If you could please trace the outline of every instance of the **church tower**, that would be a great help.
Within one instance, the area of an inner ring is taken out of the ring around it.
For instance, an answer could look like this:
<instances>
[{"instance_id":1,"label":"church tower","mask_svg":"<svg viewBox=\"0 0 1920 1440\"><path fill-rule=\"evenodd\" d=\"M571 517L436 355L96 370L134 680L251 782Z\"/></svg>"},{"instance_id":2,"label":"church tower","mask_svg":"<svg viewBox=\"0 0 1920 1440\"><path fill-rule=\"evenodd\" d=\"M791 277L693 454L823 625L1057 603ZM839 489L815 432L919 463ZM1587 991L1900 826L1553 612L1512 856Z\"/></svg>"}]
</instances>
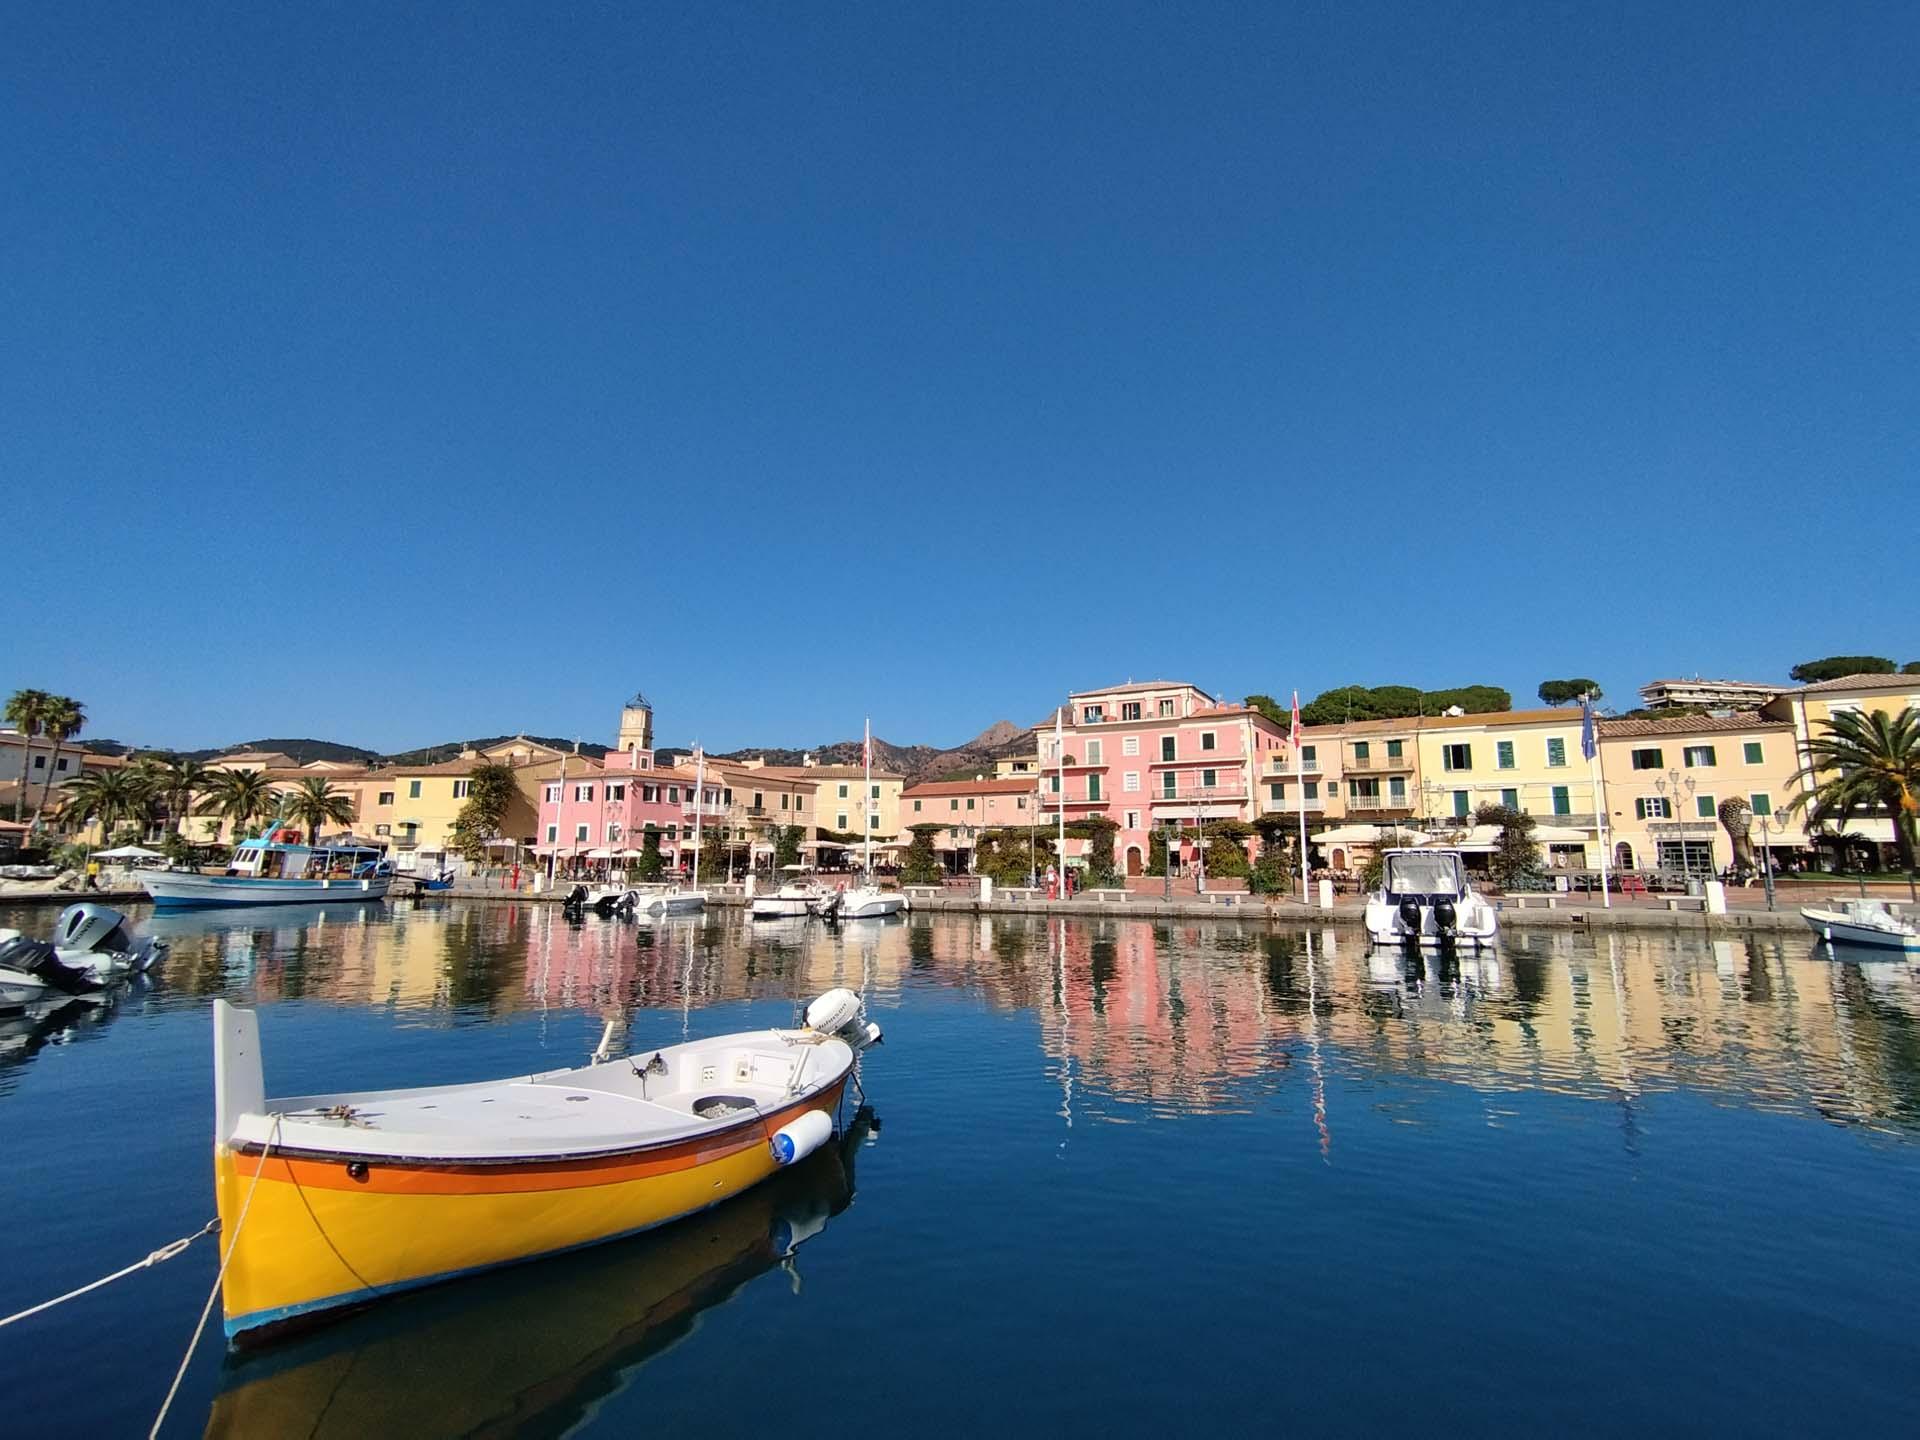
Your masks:
<instances>
[{"instance_id":1,"label":"church tower","mask_svg":"<svg viewBox=\"0 0 1920 1440\"><path fill-rule=\"evenodd\" d=\"M652 713L651 705L643 694L636 693L622 708L617 744L619 751L641 751L650 757L653 748Z\"/></svg>"}]
</instances>

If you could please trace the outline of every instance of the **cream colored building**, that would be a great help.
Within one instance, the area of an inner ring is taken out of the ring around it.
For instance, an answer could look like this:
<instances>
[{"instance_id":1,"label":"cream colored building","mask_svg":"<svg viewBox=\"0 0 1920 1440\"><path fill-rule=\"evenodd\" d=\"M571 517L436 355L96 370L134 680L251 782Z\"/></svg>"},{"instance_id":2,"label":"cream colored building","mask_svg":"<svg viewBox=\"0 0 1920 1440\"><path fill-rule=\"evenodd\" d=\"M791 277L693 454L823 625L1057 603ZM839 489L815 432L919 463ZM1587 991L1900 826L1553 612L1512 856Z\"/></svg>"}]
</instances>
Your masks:
<instances>
[{"instance_id":1,"label":"cream colored building","mask_svg":"<svg viewBox=\"0 0 1920 1440\"><path fill-rule=\"evenodd\" d=\"M1920 709L1920 675L1897 674L1893 675L1857 675L1819 682L1780 693L1760 708L1764 717L1789 723L1804 761L1808 742L1825 734L1834 715L1842 711L1872 711L1894 715L1907 708ZM1846 830L1882 845L1891 845L1894 841L1892 819L1885 815L1866 815L1848 821Z\"/></svg>"}]
</instances>

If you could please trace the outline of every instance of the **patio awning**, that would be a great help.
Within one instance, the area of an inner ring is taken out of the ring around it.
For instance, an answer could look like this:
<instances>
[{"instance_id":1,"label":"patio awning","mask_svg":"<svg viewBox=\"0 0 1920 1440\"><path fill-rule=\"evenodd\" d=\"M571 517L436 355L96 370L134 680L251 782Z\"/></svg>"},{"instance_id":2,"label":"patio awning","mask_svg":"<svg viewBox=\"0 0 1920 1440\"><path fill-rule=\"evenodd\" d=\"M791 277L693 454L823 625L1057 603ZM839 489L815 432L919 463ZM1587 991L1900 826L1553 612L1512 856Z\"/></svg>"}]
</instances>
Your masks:
<instances>
[{"instance_id":1,"label":"patio awning","mask_svg":"<svg viewBox=\"0 0 1920 1440\"><path fill-rule=\"evenodd\" d=\"M1383 826L1365 823L1340 826L1309 837L1309 844L1375 844L1383 842L1414 846L1426 843L1431 837L1410 827Z\"/></svg>"}]
</instances>

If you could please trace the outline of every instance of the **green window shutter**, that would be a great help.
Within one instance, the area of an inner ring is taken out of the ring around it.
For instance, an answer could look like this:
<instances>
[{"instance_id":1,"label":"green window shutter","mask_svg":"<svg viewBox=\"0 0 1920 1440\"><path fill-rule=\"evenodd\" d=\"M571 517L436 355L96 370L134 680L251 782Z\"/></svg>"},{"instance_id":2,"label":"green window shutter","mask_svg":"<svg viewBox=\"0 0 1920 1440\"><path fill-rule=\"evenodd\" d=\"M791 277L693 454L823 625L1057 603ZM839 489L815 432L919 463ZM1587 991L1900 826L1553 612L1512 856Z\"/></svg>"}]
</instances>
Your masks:
<instances>
[{"instance_id":1,"label":"green window shutter","mask_svg":"<svg viewBox=\"0 0 1920 1440\"><path fill-rule=\"evenodd\" d=\"M1552 790L1553 814L1558 815L1566 815L1571 814L1571 806L1569 788L1565 786L1555 786Z\"/></svg>"},{"instance_id":2,"label":"green window shutter","mask_svg":"<svg viewBox=\"0 0 1920 1440\"><path fill-rule=\"evenodd\" d=\"M1470 815L1469 792L1465 790L1457 790L1452 792L1453 808L1455 818L1466 818Z\"/></svg>"},{"instance_id":3,"label":"green window shutter","mask_svg":"<svg viewBox=\"0 0 1920 1440\"><path fill-rule=\"evenodd\" d=\"M1763 748L1761 742L1750 741L1744 743L1744 757L1745 763L1755 765L1763 763Z\"/></svg>"},{"instance_id":4,"label":"green window shutter","mask_svg":"<svg viewBox=\"0 0 1920 1440\"><path fill-rule=\"evenodd\" d=\"M1501 802L1506 808L1517 811L1519 807L1518 790L1509 788L1501 790Z\"/></svg>"},{"instance_id":5,"label":"green window shutter","mask_svg":"<svg viewBox=\"0 0 1920 1440\"><path fill-rule=\"evenodd\" d=\"M1497 767L1501 769L1511 769L1515 767L1514 745L1512 741L1501 741L1496 744Z\"/></svg>"},{"instance_id":6,"label":"green window shutter","mask_svg":"<svg viewBox=\"0 0 1920 1440\"><path fill-rule=\"evenodd\" d=\"M1698 818L1707 819L1715 819L1715 798L1708 795L1697 795L1696 800L1696 814Z\"/></svg>"},{"instance_id":7,"label":"green window shutter","mask_svg":"<svg viewBox=\"0 0 1920 1440\"><path fill-rule=\"evenodd\" d=\"M1550 737L1547 741L1547 762L1549 766L1555 768L1564 767L1566 763L1565 739L1557 737Z\"/></svg>"},{"instance_id":8,"label":"green window shutter","mask_svg":"<svg viewBox=\"0 0 1920 1440\"><path fill-rule=\"evenodd\" d=\"M1765 817L1771 816L1772 812L1771 798L1769 794L1762 792L1752 794L1749 798L1752 811L1756 816Z\"/></svg>"},{"instance_id":9,"label":"green window shutter","mask_svg":"<svg viewBox=\"0 0 1920 1440\"><path fill-rule=\"evenodd\" d=\"M1636 797L1634 803L1635 819L1643 821L1647 819L1647 800L1643 797Z\"/></svg>"}]
</instances>

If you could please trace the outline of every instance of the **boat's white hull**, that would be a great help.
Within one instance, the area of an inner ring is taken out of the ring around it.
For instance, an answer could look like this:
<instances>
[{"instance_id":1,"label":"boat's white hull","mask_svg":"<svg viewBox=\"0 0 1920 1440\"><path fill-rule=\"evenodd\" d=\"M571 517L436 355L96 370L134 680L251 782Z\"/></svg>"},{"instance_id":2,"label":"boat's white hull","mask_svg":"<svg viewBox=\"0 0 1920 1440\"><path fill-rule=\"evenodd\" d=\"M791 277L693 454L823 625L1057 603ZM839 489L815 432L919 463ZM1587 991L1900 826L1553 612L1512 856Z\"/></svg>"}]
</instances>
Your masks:
<instances>
[{"instance_id":1,"label":"boat's white hull","mask_svg":"<svg viewBox=\"0 0 1920 1440\"><path fill-rule=\"evenodd\" d=\"M1375 898L1369 900L1365 913L1365 923L1371 942L1376 945L1400 947L1417 943L1421 949L1492 949L1498 941L1498 925L1490 906L1482 904L1472 911L1462 906L1459 922L1451 934L1443 934L1430 908L1424 908L1418 932L1410 931L1394 904Z\"/></svg>"},{"instance_id":2,"label":"boat's white hull","mask_svg":"<svg viewBox=\"0 0 1920 1440\"><path fill-rule=\"evenodd\" d=\"M1836 913L1802 909L1801 914L1815 935L1829 944L1865 947L1905 953L1920 954L1920 935L1865 924Z\"/></svg>"},{"instance_id":3,"label":"boat's white hull","mask_svg":"<svg viewBox=\"0 0 1920 1440\"><path fill-rule=\"evenodd\" d=\"M840 919L860 919L881 918L902 913L906 907L906 898L900 893L875 890L856 890L845 893L838 910Z\"/></svg>"},{"instance_id":4,"label":"boat's white hull","mask_svg":"<svg viewBox=\"0 0 1920 1440\"><path fill-rule=\"evenodd\" d=\"M51 989L37 977L16 970L0 970L0 1008L17 1009L36 1003L48 997Z\"/></svg>"},{"instance_id":5,"label":"boat's white hull","mask_svg":"<svg viewBox=\"0 0 1920 1440\"><path fill-rule=\"evenodd\" d=\"M749 908L751 917L757 919L780 919L803 918L813 913L818 902L812 898L772 896L757 896L752 899Z\"/></svg>"},{"instance_id":6,"label":"boat's white hull","mask_svg":"<svg viewBox=\"0 0 1920 1440\"><path fill-rule=\"evenodd\" d=\"M640 909L651 915L678 915L698 913L705 910L708 895L703 891L684 891L642 898Z\"/></svg>"},{"instance_id":7,"label":"boat's white hull","mask_svg":"<svg viewBox=\"0 0 1920 1440\"><path fill-rule=\"evenodd\" d=\"M262 879L245 876L214 876L183 872L152 872L142 876L143 886L159 908L366 902L384 899L390 887L391 876L305 880Z\"/></svg>"}]
</instances>

